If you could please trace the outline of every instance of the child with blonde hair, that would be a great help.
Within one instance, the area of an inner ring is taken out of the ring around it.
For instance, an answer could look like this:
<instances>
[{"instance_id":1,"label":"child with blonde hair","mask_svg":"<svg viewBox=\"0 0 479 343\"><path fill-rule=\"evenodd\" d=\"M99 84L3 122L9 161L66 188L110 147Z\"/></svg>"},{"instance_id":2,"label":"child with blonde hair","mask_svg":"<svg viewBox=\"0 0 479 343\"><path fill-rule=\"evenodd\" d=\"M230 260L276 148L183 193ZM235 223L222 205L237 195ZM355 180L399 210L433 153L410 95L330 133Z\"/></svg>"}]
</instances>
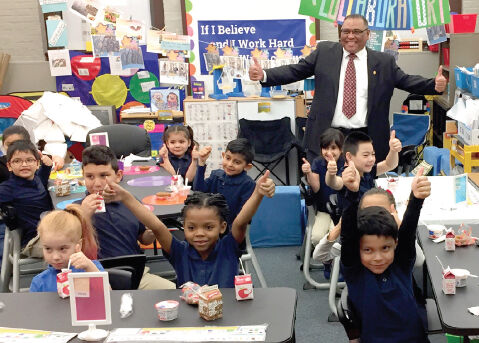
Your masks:
<instances>
[{"instance_id":1,"label":"child with blonde hair","mask_svg":"<svg viewBox=\"0 0 479 343\"><path fill-rule=\"evenodd\" d=\"M57 292L57 283L56 278L58 273L63 269L68 267L69 261L72 272L92 272L105 271L100 263L96 260L97 256L98 247L94 230L90 222L83 214L80 205L70 205L64 210L56 210L49 213L41 220L38 226L38 233L43 251L45 261L49 264L47 269L33 278L30 288L30 292Z\"/></svg>"}]
</instances>

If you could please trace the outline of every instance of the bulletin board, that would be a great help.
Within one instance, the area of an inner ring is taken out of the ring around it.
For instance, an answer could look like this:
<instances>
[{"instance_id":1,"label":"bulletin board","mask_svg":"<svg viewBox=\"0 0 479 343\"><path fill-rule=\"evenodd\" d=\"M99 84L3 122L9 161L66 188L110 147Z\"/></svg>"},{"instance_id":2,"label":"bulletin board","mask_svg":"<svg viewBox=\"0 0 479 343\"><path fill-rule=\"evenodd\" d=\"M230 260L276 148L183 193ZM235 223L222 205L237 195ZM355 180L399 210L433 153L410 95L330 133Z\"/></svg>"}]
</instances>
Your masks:
<instances>
[{"instance_id":1,"label":"bulletin board","mask_svg":"<svg viewBox=\"0 0 479 343\"><path fill-rule=\"evenodd\" d=\"M185 0L186 6L186 13L187 33L192 39L193 49L190 53L190 73L192 82L196 79L208 82L210 77L206 75L203 63L203 54L207 45L213 41L220 49L226 43L230 46L239 47L239 54L251 56L250 52L256 48L268 50L271 56L278 47L285 47L292 48L295 55L301 55L299 50L304 48L304 45L316 45L315 28L314 18L298 14L299 2L287 0L253 0L233 1L211 0ZM214 33L211 26L215 28ZM290 34L294 31L294 36Z\"/></svg>"}]
</instances>

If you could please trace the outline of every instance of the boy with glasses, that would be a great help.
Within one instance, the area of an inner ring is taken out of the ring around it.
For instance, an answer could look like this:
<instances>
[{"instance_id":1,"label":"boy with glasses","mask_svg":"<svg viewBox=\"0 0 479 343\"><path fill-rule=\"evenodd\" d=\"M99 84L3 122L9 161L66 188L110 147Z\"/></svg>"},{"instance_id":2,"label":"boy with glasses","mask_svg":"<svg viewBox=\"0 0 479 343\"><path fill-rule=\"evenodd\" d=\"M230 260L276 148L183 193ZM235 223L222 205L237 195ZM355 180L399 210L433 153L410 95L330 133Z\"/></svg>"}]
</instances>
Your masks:
<instances>
[{"instance_id":1,"label":"boy with glasses","mask_svg":"<svg viewBox=\"0 0 479 343\"><path fill-rule=\"evenodd\" d=\"M53 209L52 201L49 193L47 189L48 181L52 166L52 162L50 158L40 153L31 141L19 140L9 145L7 152L7 167L11 173L10 178L0 184L0 205L12 205L15 210L15 215L16 227L23 230L21 246L23 247L32 239L37 235L36 229L42 213ZM29 256L41 257L43 255L33 254L30 251ZM40 159L42 163L40 167Z\"/></svg>"}]
</instances>

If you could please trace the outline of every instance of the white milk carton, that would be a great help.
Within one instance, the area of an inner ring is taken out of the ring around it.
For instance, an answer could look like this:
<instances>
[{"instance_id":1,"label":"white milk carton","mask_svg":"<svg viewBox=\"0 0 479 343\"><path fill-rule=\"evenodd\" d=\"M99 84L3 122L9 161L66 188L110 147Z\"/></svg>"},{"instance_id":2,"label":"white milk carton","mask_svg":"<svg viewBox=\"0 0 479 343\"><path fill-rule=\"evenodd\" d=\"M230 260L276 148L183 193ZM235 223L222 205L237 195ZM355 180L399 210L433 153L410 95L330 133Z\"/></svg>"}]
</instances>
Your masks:
<instances>
[{"instance_id":1,"label":"white milk carton","mask_svg":"<svg viewBox=\"0 0 479 343\"><path fill-rule=\"evenodd\" d=\"M235 288L236 298L238 301L243 300L252 299L254 298L253 293L253 288L251 274L248 274L244 275L239 275L235 276Z\"/></svg>"}]
</instances>

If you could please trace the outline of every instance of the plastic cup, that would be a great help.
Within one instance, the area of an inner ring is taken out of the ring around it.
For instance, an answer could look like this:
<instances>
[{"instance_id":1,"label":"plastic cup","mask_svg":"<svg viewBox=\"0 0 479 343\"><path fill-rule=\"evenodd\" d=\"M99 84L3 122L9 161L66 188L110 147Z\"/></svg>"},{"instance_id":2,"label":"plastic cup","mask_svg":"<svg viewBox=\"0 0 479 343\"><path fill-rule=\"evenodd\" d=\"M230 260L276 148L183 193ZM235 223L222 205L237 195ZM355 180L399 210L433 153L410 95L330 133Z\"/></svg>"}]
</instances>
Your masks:
<instances>
[{"instance_id":1,"label":"plastic cup","mask_svg":"<svg viewBox=\"0 0 479 343\"><path fill-rule=\"evenodd\" d=\"M176 319L178 315L179 302L178 301L170 300L166 300L168 301L163 301L155 304L155 307L158 313L158 319L162 321L170 321Z\"/></svg>"}]
</instances>

